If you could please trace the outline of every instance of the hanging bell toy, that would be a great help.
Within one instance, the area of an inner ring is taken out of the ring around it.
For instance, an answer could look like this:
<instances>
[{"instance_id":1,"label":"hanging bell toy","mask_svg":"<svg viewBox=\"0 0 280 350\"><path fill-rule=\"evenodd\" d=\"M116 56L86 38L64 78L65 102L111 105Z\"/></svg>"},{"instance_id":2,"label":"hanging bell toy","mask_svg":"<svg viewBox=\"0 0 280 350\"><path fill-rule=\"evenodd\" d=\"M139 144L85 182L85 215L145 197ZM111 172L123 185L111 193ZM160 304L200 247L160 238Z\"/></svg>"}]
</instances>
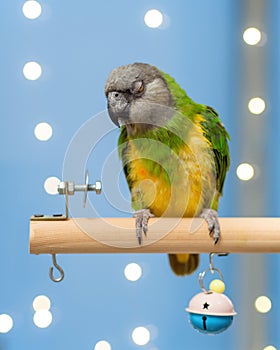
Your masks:
<instances>
[{"instance_id":1,"label":"hanging bell toy","mask_svg":"<svg viewBox=\"0 0 280 350\"><path fill-rule=\"evenodd\" d=\"M186 310L189 314L189 320L193 327L200 332L206 334L217 334L224 331L232 324L234 315L236 315L233 305L230 299L224 294L225 286L221 271L213 267L212 260L214 253L210 253L210 268L207 269L199 274L199 283L203 292L196 295L190 300L189 305ZM219 273L220 279L216 279L211 282L208 290L205 289L203 281L205 274L210 271L212 274L215 272Z\"/></svg>"}]
</instances>

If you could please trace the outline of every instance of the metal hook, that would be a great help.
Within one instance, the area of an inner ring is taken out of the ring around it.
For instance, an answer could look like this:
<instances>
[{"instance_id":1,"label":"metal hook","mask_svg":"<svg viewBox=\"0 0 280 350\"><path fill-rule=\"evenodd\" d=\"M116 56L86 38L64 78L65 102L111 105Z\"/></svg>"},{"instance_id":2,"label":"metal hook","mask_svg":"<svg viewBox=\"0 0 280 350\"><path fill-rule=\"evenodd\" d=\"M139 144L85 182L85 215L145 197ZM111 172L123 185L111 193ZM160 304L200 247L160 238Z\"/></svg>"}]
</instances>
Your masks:
<instances>
[{"instance_id":1,"label":"metal hook","mask_svg":"<svg viewBox=\"0 0 280 350\"><path fill-rule=\"evenodd\" d=\"M213 256L216 254L212 252L212 253L209 254L209 260L210 270L212 274L214 273L215 269L213 263Z\"/></svg>"},{"instance_id":2,"label":"metal hook","mask_svg":"<svg viewBox=\"0 0 280 350\"><path fill-rule=\"evenodd\" d=\"M227 256L228 254L229 253L215 253L213 252L209 254L209 262L210 268L209 270L211 271L212 275L216 269L214 266L213 262L213 258L215 254L217 254L219 256Z\"/></svg>"},{"instance_id":3,"label":"metal hook","mask_svg":"<svg viewBox=\"0 0 280 350\"><path fill-rule=\"evenodd\" d=\"M209 268L200 273L199 274L199 284L201 288L204 292L209 293L209 290L208 292L204 285L203 279L205 275L208 271L211 271L212 275L215 271L216 272L219 274L221 280L224 281L223 276L220 270L216 268L212 267L212 268L213 269Z\"/></svg>"},{"instance_id":4,"label":"metal hook","mask_svg":"<svg viewBox=\"0 0 280 350\"><path fill-rule=\"evenodd\" d=\"M213 260L214 255L216 254L219 256L226 256L229 254L227 253L213 253L213 252L209 254L209 263L210 267L199 274L199 284L201 288L204 292L209 293L205 287L204 284L203 279L206 273L210 271L213 275L215 272L219 274L221 280L223 281L223 277L222 273L219 269L214 267Z\"/></svg>"},{"instance_id":5,"label":"metal hook","mask_svg":"<svg viewBox=\"0 0 280 350\"><path fill-rule=\"evenodd\" d=\"M64 278L64 273L63 269L59 266L56 260L56 254L52 254L52 259L54 267L60 272L60 277L56 278L54 277L53 272L54 268L52 267L50 267L49 272L50 279L54 282L61 282Z\"/></svg>"}]
</instances>

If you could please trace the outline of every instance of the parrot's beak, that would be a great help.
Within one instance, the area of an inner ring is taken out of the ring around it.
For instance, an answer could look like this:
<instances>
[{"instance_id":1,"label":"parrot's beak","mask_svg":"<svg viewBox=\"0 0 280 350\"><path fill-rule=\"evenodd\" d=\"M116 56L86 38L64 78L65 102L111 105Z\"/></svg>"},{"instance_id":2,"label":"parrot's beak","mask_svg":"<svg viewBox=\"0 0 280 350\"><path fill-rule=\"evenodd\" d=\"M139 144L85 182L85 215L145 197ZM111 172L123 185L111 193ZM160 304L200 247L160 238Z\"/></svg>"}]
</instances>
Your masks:
<instances>
[{"instance_id":1,"label":"parrot's beak","mask_svg":"<svg viewBox=\"0 0 280 350\"><path fill-rule=\"evenodd\" d=\"M114 124L120 127L125 124L127 123L129 116L129 103L124 94L120 92L109 92L108 96L107 97L108 105L108 109L109 115Z\"/></svg>"}]
</instances>

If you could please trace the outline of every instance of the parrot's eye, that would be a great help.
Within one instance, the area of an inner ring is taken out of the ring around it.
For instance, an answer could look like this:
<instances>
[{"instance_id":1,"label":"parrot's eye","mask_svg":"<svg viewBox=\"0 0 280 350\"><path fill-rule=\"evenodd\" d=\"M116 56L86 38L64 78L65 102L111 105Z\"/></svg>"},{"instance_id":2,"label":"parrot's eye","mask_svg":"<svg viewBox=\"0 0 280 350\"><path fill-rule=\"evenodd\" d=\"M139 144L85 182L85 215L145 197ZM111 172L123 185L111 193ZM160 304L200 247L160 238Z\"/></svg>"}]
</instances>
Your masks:
<instances>
[{"instance_id":1,"label":"parrot's eye","mask_svg":"<svg viewBox=\"0 0 280 350\"><path fill-rule=\"evenodd\" d=\"M144 90L144 85L143 81L136 81L133 85L133 93L137 95L137 94L141 94Z\"/></svg>"}]
</instances>

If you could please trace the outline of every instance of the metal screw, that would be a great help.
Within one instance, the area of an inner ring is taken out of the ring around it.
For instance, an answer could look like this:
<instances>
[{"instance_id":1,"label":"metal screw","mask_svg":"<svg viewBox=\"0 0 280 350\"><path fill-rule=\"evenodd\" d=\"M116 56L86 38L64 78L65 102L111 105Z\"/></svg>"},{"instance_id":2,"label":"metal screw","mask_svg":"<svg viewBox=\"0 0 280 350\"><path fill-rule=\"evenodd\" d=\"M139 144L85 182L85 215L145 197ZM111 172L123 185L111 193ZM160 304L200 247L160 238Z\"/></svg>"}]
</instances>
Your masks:
<instances>
[{"instance_id":1,"label":"metal screw","mask_svg":"<svg viewBox=\"0 0 280 350\"><path fill-rule=\"evenodd\" d=\"M84 192L84 208L86 204L87 194L88 191L94 191L97 193L95 194L100 194L102 189L102 185L101 181L96 181L95 184L89 184L88 182L89 174L88 176L88 171L86 171L85 178L85 184L75 184L74 182L70 181L60 182L58 186L58 193L64 195L74 195L75 192Z\"/></svg>"},{"instance_id":2,"label":"metal screw","mask_svg":"<svg viewBox=\"0 0 280 350\"><path fill-rule=\"evenodd\" d=\"M74 182L60 182L58 186L58 193L63 195L66 194L66 188L69 195L74 195L75 192L79 192L94 191L97 193L95 194L100 194L102 189L102 185L100 181L96 181L95 184L87 184L89 185L83 184L84 185L78 184L74 184Z\"/></svg>"}]
</instances>

